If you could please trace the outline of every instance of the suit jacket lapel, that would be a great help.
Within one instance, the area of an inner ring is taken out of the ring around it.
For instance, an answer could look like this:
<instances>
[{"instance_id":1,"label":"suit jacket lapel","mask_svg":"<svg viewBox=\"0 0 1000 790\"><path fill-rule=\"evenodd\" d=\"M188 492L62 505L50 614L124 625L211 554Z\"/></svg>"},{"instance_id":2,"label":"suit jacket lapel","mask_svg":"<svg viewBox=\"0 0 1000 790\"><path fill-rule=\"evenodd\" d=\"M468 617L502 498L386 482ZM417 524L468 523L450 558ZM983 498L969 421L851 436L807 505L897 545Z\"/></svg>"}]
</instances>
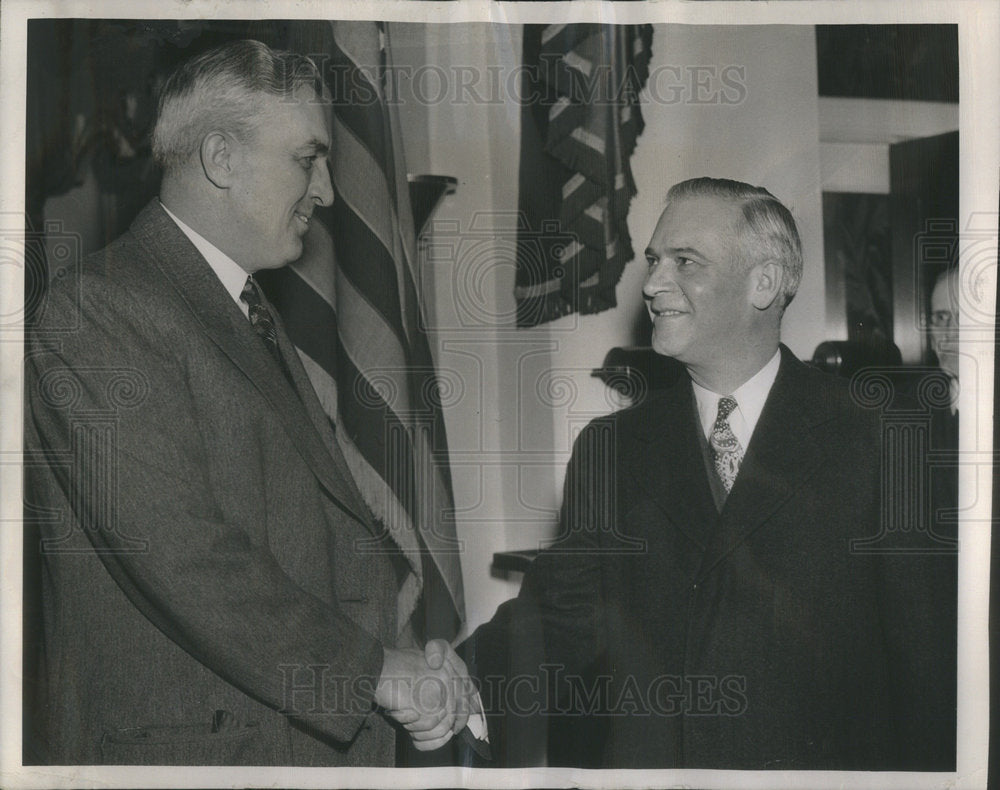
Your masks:
<instances>
[{"instance_id":1,"label":"suit jacket lapel","mask_svg":"<svg viewBox=\"0 0 1000 790\"><path fill-rule=\"evenodd\" d=\"M816 427L834 418L808 375L805 366L795 358L787 348L782 346L782 359L777 378L768 397L742 463L739 474L720 514L719 525L707 547L699 578L703 578L735 548L766 523L768 518L806 482L822 462L825 454L825 443L817 438Z\"/></svg>"},{"instance_id":2,"label":"suit jacket lapel","mask_svg":"<svg viewBox=\"0 0 1000 790\"><path fill-rule=\"evenodd\" d=\"M648 496L667 516L672 524L701 549L708 544L717 517L697 436L699 428L695 413L695 403L689 379L685 376L662 395L649 402L649 418L642 423L641 432L635 439L642 445L634 452L625 452L620 455L630 463L635 480Z\"/></svg>"},{"instance_id":3,"label":"suit jacket lapel","mask_svg":"<svg viewBox=\"0 0 1000 790\"><path fill-rule=\"evenodd\" d=\"M367 509L361 501L346 466L337 464L324 444L315 420L307 411L308 405L298 409L294 404L306 402L309 395L315 396L297 357L285 355L303 399L298 398L271 356L214 273L190 241L154 200L141 213L131 228L134 235L147 248L152 260L201 324L206 334L247 377L273 407L295 445L325 489L346 509L374 533ZM290 346L286 338L281 349L284 355Z\"/></svg>"},{"instance_id":4,"label":"suit jacket lapel","mask_svg":"<svg viewBox=\"0 0 1000 790\"><path fill-rule=\"evenodd\" d=\"M355 514L362 513L368 514L369 510L357 486L335 435L335 425L325 412L298 354L297 350L285 331L284 325L276 308L268 302L266 303L276 323L279 349L287 363L295 385L306 412L328 452L344 484L343 496L339 497ZM364 518L365 523L371 528L370 519Z\"/></svg>"}]
</instances>

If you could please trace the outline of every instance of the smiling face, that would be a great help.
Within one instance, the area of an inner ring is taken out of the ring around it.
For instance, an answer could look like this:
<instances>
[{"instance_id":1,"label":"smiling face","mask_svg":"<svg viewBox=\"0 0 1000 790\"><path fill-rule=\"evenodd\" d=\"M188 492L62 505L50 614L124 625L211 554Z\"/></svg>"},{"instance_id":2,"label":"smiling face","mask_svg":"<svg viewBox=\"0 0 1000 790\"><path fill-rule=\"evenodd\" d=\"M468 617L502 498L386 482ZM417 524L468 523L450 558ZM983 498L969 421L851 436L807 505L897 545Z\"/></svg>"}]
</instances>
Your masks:
<instances>
[{"instance_id":1,"label":"smiling face","mask_svg":"<svg viewBox=\"0 0 1000 790\"><path fill-rule=\"evenodd\" d=\"M658 353L676 358L686 366L694 379L711 388L740 375L735 372L765 353L773 354L778 344L764 330L763 317L754 305L752 296L757 276L753 267L742 267L739 233L741 210L735 201L715 196L693 196L673 200L661 216L646 251L649 268L643 290L647 308L653 323L652 345ZM778 322L774 319L775 339Z\"/></svg>"},{"instance_id":2,"label":"smiling face","mask_svg":"<svg viewBox=\"0 0 1000 790\"><path fill-rule=\"evenodd\" d=\"M316 100L316 93L310 87L301 87L290 97L264 96L255 134L246 143L234 143L234 178L230 188L230 234L235 252L232 256L240 266L250 272L266 268L278 268L297 259L302 254L303 240L315 205L330 205L334 199L327 160L330 138L325 106Z\"/></svg>"}]
</instances>

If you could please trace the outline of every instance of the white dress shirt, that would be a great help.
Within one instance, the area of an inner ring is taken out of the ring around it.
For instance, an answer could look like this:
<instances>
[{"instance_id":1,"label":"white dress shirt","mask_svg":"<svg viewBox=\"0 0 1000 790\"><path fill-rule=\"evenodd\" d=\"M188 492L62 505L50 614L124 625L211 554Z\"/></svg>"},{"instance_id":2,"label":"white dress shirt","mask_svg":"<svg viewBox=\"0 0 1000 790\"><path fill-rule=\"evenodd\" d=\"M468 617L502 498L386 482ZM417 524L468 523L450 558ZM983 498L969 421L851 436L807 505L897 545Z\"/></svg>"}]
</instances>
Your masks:
<instances>
[{"instance_id":1,"label":"white dress shirt","mask_svg":"<svg viewBox=\"0 0 1000 790\"><path fill-rule=\"evenodd\" d=\"M780 363L780 349L756 374L728 395L736 400L737 406L729 416L728 420L730 427L745 453L771 388L776 378ZM700 420L704 434L709 440L718 414L718 400L727 393L717 394L692 381L693 388Z\"/></svg>"},{"instance_id":2,"label":"white dress shirt","mask_svg":"<svg viewBox=\"0 0 1000 790\"><path fill-rule=\"evenodd\" d=\"M164 210L180 229L188 238L208 263L227 291L239 307L245 316L249 319L248 305L242 301L240 297L245 286L249 273L214 245L187 225L161 203Z\"/></svg>"}]
</instances>

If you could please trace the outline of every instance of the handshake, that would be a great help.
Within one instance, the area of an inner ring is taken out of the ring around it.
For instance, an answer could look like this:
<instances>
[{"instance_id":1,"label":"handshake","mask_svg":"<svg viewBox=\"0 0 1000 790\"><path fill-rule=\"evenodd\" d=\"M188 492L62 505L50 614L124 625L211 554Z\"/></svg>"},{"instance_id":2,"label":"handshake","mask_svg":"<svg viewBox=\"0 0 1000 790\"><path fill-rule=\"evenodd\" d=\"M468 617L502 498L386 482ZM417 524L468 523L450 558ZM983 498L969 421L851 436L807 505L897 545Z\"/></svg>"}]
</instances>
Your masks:
<instances>
[{"instance_id":1,"label":"handshake","mask_svg":"<svg viewBox=\"0 0 1000 790\"><path fill-rule=\"evenodd\" d=\"M440 748L465 727L471 714L481 714L481 706L475 685L469 678L466 666L446 641L438 639L429 641L423 651L416 649L384 649L383 669L376 688L375 701L386 715L398 722L411 734L416 750L427 751Z\"/></svg>"}]
</instances>

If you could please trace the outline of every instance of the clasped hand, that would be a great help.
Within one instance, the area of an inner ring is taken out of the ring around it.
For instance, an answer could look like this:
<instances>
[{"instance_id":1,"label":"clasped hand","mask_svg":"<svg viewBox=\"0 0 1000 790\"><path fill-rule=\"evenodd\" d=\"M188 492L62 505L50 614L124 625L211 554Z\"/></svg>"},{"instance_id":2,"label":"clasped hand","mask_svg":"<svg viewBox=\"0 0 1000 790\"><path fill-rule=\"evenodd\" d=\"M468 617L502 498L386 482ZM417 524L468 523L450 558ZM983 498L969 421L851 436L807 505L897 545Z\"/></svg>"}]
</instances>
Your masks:
<instances>
[{"instance_id":1,"label":"clasped hand","mask_svg":"<svg viewBox=\"0 0 1000 790\"><path fill-rule=\"evenodd\" d=\"M386 714L401 724L410 734L417 749L423 751L434 750L446 744L452 736L464 728L474 705L475 689L464 663L445 640L431 640L423 651L416 649L386 649L382 673L376 689L375 702L382 707Z\"/></svg>"}]
</instances>

